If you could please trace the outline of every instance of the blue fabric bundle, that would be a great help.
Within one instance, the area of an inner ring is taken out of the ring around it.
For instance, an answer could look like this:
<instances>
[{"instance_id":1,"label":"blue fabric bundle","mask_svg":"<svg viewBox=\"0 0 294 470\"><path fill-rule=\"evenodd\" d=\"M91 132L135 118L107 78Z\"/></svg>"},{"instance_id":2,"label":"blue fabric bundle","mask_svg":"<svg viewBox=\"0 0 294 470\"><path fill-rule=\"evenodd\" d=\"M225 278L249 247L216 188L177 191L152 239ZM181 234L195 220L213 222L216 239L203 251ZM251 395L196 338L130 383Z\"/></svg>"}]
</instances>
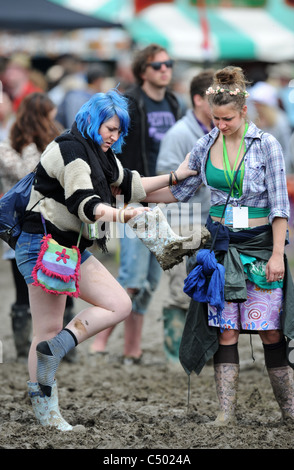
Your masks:
<instances>
[{"instance_id":1,"label":"blue fabric bundle","mask_svg":"<svg viewBox=\"0 0 294 470\"><path fill-rule=\"evenodd\" d=\"M196 259L197 264L188 275L184 282L184 292L195 301L209 304L216 307L219 318L219 320L223 309L225 300L224 297L225 271L224 266L217 262L214 252L207 249L203 249L198 252Z\"/></svg>"}]
</instances>

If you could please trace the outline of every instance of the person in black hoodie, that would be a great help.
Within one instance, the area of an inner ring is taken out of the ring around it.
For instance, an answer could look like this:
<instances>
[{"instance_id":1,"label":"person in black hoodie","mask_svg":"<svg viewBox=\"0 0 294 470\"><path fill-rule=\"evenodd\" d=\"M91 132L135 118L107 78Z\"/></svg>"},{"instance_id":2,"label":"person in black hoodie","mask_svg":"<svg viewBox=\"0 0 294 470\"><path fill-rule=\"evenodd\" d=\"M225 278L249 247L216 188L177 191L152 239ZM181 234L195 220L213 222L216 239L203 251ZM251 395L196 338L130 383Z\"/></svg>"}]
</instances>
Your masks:
<instances>
[{"instance_id":1,"label":"person in black hoodie","mask_svg":"<svg viewBox=\"0 0 294 470\"><path fill-rule=\"evenodd\" d=\"M156 164L161 140L166 132L181 116L181 107L176 97L168 88L172 78L173 61L165 49L157 44L152 44L137 53L133 61L132 70L137 83L126 91L125 95L128 99L131 124L129 130L122 153L117 155L124 167L138 171L141 176L156 176ZM125 322L124 363L139 363L142 356L141 344L144 315L147 311L154 291L158 285L162 271L155 257L132 232L129 227L124 227L120 236L120 266L118 280L122 286L126 289L132 300L132 312ZM90 347L90 353L104 352L112 329L108 329L98 334Z\"/></svg>"}]
</instances>

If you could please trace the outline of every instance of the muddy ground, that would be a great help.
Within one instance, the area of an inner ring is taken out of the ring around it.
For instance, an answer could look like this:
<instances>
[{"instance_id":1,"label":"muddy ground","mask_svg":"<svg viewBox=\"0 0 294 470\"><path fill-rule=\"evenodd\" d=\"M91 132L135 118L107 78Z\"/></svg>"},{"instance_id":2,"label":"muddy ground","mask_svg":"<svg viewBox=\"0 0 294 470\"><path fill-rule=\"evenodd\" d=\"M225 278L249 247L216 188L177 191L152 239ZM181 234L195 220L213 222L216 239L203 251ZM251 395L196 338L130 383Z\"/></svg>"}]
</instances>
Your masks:
<instances>
[{"instance_id":1,"label":"muddy ground","mask_svg":"<svg viewBox=\"0 0 294 470\"><path fill-rule=\"evenodd\" d=\"M110 339L107 357L90 357L88 353L89 341L79 346L78 361L75 365L63 361L57 373L60 403L63 415L73 425L79 425L75 431L65 433L41 427L36 423L26 392L27 370L26 365L16 362L9 313L14 294L11 274L8 263L0 260L1 305L0 310L0 337L3 348L3 362L0 366L0 449L100 449L102 453L112 450L133 449L184 450L192 453L196 450L213 449L292 449L294 445L294 429L280 423L280 413L272 392L264 366L263 355L259 340L253 335L253 362L249 336L243 336L240 341L241 372L240 377L238 409L238 425L227 428L216 428L210 424L216 416L218 408L216 398L212 365L207 365L199 376L192 374L190 386L190 402L188 407L188 377L180 365L166 362L163 350L163 334L162 307L164 303L165 279L161 281L144 324L143 340L144 360L142 365L122 365L121 358L123 339L123 326L119 324ZM117 272L116 256L112 253L101 258L113 273ZM82 302L77 300L75 308L77 313L82 306Z\"/></svg>"}]
</instances>

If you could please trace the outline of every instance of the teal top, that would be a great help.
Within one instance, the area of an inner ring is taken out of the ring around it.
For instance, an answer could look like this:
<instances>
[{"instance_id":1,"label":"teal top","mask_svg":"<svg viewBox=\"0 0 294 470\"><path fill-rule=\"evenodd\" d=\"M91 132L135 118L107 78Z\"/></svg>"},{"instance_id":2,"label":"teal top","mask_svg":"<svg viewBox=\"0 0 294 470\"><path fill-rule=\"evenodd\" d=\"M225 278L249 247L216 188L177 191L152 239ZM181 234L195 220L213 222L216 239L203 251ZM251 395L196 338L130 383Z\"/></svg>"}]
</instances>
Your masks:
<instances>
[{"instance_id":1,"label":"teal top","mask_svg":"<svg viewBox=\"0 0 294 470\"><path fill-rule=\"evenodd\" d=\"M207 183L211 186L227 193L229 193L230 188L225 177L224 170L218 168L213 165L211 161L210 153L209 151L209 156L207 162L206 169L206 173ZM241 171L239 170L236 181L238 186L240 185ZM235 188L234 188L233 192L234 196L235 197L239 197ZM237 172L234 172L234 176L235 174Z\"/></svg>"},{"instance_id":2,"label":"teal top","mask_svg":"<svg viewBox=\"0 0 294 470\"><path fill-rule=\"evenodd\" d=\"M221 190L228 193L230 189L224 174L224 170L215 167L211 162L210 153L209 154L206 167L206 176L208 184L213 187ZM248 217L251 218L267 217L270 212L270 208L248 207ZM211 206L209 213L211 216L220 217L222 216L224 205L220 205L216 206ZM239 170L236 181L238 186L240 186L241 171ZM238 192L234 188L234 197L238 198L239 196Z\"/></svg>"}]
</instances>

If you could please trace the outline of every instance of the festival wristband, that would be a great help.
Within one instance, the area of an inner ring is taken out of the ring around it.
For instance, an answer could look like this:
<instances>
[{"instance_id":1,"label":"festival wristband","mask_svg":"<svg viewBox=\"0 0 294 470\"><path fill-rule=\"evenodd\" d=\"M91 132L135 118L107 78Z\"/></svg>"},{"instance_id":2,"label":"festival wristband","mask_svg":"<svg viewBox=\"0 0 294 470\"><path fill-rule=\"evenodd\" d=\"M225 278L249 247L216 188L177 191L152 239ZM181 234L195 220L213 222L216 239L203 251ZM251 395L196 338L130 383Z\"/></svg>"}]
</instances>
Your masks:
<instances>
[{"instance_id":1,"label":"festival wristband","mask_svg":"<svg viewBox=\"0 0 294 470\"><path fill-rule=\"evenodd\" d=\"M120 209L118 212L118 220L119 222L124 224L125 222L125 209Z\"/></svg>"},{"instance_id":2,"label":"festival wristband","mask_svg":"<svg viewBox=\"0 0 294 470\"><path fill-rule=\"evenodd\" d=\"M173 171L170 172L169 181L169 186L172 186L178 184L178 178L175 172Z\"/></svg>"}]
</instances>

